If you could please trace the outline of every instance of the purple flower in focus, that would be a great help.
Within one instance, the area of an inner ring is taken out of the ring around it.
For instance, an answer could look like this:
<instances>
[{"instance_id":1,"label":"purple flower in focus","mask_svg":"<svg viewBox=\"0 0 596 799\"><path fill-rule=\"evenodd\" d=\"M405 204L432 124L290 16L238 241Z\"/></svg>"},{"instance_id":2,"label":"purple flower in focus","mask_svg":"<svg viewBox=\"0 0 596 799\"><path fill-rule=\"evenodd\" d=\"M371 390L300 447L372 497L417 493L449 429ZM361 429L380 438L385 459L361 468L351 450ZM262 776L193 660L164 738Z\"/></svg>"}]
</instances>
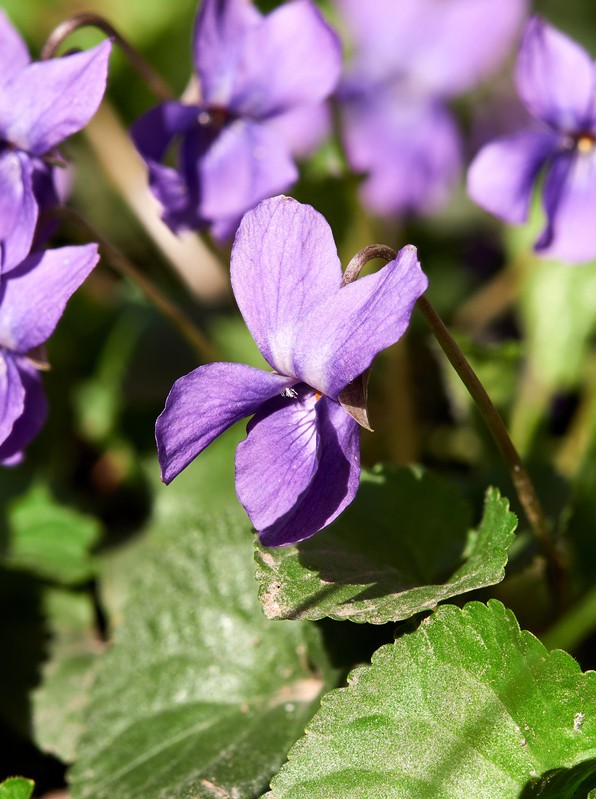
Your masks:
<instances>
[{"instance_id":1,"label":"purple flower in focus","mask_svg":"<svg viewBox=\"0 0 596 799\"><path fill-rule=\"evenodd\" d=\"M468 176L468 193L482 207L510 223L523 223L528 217L534 185L541 170L545 171L542 197L547 219L546 226L534 247L540 254L572 262L581 262L596 258L596 67L593 60L583 48L536 16L527 25L519 55L516 74L517 89L524 104L540 125L496 140L483 148L472 163Z\"/></svg>"},{"instance_id":2,"label":"purple flower in focus","mask_svg":"<svg viewBox=\"0 0 596 799\"><path fill-rule=\"evenodd\" d=\"M404 247L393 261L377 272L341 288L342 272L331 230L323 217L311 207L282 196L265 201L244 216L233 244L231 263L232 286L239 308L263 356L275 371L267 372L241 364L215 363L200 367L174 383L155 429L163 481L168 483L223 431L242 418L254 414L236 454L236 491L263 543L272 546L294 543L309 537L333 521L354 498L359 484L359 426L337 400L342 390L370 366L376 354L399 339L407 327L414 303L428 286L413 246Z\"/></svg>"},{"instance_id":3,"label":"purple flower in focus","mask_svg":"<svg viewBox=\"0 0 596 799\"><path fill-rule=\"evenodd\" d=\"M215 237L223 240L233 234L243 213L263 199L288 188L299 177L293 159L321 128L322 102L334 90L341 71L341 52L339 41L310 0L293 0L263 17L248 0L203 0L194 33L194 60L200 87L200 99L196 103L166 102L147 113L134 125L132 133L136 146L148 165L151 189L164 208L163 219L173 230L209 228ZM177 170L162 163L174 139L179 143Z\"/></svg>"},{"instance_id":4,"label":"purple flower in focus","mask_svg":"<svg viewBox=\"0 0 596 799\"><path fill-rule=\"evenodd\" d=\"M359 0L335 0L354 42L354 56L338 95L341 104L343 141L351 168L366 175L361 187L362 202L375 214L386 216L409 212L431 212L446 201L461 171L461 145L457 126L446 104L447 100L469 90L499 66L506 54L526 12L527 0Z\"/></svg>"},{"instance_id":5,"label":"purple flower in focus","mask_svg":"<svg viewBox=\"0 0 596 799\"><path fill-rule=\"evenodd\" d=\"M98 261L97 244L49 250L30 255L18 265L12 264L9 272L3 276L0 286L0 464L13 465L22 459L24 449L40 430L47 416L47 406L39 369L45 367L44 344L55 328L70 297L86 278Z\"/></svg>"},{"instance_id":6,"label":"purple flower in focus","mask_svg":"<svg viewBox=\"0 0 596 799\"><path fill-rule=\"evenodd\" d=\"M53 155L57 146L66 138L84 127L96 111L105 91L108 61L111 44L107 41L88 51L32 64L25 43L0 10L0 242L1 250L0 271L7 272L10 264L18 264L28 255L34 234L40 203L56 198L51 168L44 160L44 156Z\"/></svg>"}]
</instances>

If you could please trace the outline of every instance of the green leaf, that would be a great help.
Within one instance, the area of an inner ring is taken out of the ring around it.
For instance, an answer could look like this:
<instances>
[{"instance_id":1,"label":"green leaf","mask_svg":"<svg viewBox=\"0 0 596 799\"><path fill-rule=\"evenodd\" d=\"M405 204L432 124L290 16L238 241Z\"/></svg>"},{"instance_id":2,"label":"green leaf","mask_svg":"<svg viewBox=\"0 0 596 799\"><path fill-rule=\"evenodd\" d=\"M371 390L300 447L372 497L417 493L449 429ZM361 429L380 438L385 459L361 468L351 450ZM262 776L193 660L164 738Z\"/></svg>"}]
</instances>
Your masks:
<instances>
[{"instance_id":1,"label":"green leaf","mask_svg":"<svg viewBox=\"0 0 596 799\"><path fill-rule=\"evenodd\" d=\"M589 789L596 771L596 672L582 674L576 661L558 649L549 654L535 636L521 631L512 613L494 599L487 606L474 601L461 609L447 605L422 622L419 628L375 652L371 665L357 669L349 676L349 687L328 693L303 738L290 750L289 761L272 782L268 799L362 799L374 796L389 799L512 799L532 797L579 799L578 783ZM556 768L570 771L558 773L558 793L545 789L544 783ZM544 790L536 793L541 780Z\"/></svg>"},{"instance_id":2,"label":"green leaf","mask_svg":"<svg viewBox=\"0 0 596 799\"><path fill-rule=\"evenodd\" d=\"M30 799L35 785L33 781L29 779L21 777L11 777L0 783L0 799Z\"/></svg>"},{"instance_id":3,"label":"green leaf","mask_svg":"<svg viewBox=\"0 0 596 799\"><path fill-rule=\"evenodd\" d=\"M45 591L43 604L47 622L52 634L50 656L44 665L42 683L32 694L34 740L42 750L56 755L65 762L71 762L75 759L76 745L83 728L83 714L89 695L102 646L95 633L94 609L89 596L56 589Z\"/></svg>"},{"instance_id":4,"label":"green leaf","mask_svg":"<svg viewBox=\"0 0 596 799\"><path fill-rule=\"evenodd\" d=\"M211 455L189 468L184 480L163 491L154 521L155 531L145 552L139 552L138 582L131 592L112 648L102 658L86 716L87 733L79 740L77 763L71 774L74 799L147 799L152 796L233 797L258 797L315 710L319 695L332 678L316 627L306 624L271 625L262 615L254 583L250 524L239 507L232 506L216 517L201 507L204 488L196 478L210 461Z\"/></svg>"},{"instance_id":5,"label":"green leaf","mask_svg":"<svg viewBox=\"0 0 596 799\"><path fill-rule=\"evenodd\" d=\"M318 619L325 617L358 622L381 623L405 619L451 597L496 583L503 579L508 547L513 538L517 518L508 510L508 503L496 489L488 489L482 520L477 530L470 530L471 510L452 486L430 473L411 468L384 466L363 473L361 486L355 502L333 526L297 546L271 549L256 545L257 578L261 584L260 597L266 617L273 618Z\"/></svg>"},{"instance_id":6,"label":"green leaf","mask_svg":"<svg viewBox=\"0 0 596 799\"><path fill-rule=\"evenodd\" d=\"M7 566L27 571L40 577L66 585L73 585L86 581L94 575L95 567L90 551L100 536L100 525L95 519L58 504L53 500L45 486L38 485L13 505L9 515L10 541L8 554L5 561Z\"/></svg>"}]
</instances>

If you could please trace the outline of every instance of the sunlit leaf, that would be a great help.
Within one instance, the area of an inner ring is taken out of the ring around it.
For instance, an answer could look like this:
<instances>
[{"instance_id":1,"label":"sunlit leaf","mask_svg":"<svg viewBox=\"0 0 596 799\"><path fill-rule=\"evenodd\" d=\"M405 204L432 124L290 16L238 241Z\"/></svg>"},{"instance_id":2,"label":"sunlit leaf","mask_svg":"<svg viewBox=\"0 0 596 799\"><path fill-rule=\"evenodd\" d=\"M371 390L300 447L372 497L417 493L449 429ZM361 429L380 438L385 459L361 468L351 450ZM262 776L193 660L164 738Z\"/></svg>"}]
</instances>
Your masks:
<instances>
[{"instance_id":1,"label":"sunlit leaf","mask_svg":"<svg viewBox=\"0 0 596 799\"><path fill-rule=\"evenodd\" d=\"M359 493L354 503L333 526L297 546L274 549L257 546L257 578L261 584L260 598L268 618L297 618L318 619L327 616L337 619L376 623L405 619L451 597L495 583L503 579L507 553L516 525L516 517L508 509L508 502L493 488L487 492L483 517L477 529L471 530L471 511L453 487L430 473L412 469L384 466L364 473Z\"/></svg>"}]
</instances>

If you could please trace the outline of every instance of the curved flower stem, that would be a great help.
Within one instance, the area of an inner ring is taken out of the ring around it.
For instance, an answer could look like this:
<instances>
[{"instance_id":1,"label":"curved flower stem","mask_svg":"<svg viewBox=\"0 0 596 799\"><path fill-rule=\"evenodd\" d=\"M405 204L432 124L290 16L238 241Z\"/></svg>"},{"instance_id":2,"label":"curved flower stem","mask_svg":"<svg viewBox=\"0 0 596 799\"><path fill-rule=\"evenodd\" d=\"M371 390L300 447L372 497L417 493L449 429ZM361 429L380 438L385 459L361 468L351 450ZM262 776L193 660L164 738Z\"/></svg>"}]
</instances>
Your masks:
<instances>
[{"instance_id":1,"label":"curved flower stem","mask_svg":"<svg viewBox=\"0 0 596 799\"><path fill-rule=\"evenodd\" d=\"M156 97L163 101L174 100L174 94L162 78L142 55L123 37L116 30L109 22L99 15L88 12L75 15L56 27L49 36L41 52L40 60L46 60L55 56L58 49L68 36L82 27L95 27L116 41L133 66L143 79Z\"/></svg>"},{"instance_id":2,"label":"curved flower stem","mask_svg":"<svg viewBox=\"0 0 596 799\"><path fill-rule=\"evenodd\" d=\"M163 294L160 288L137 268L135 264L103 237L82 217L75 211L64 206L58 206L49 210L48 214L73 222L78 227L88 236L99 243L102 254L115 270L135 283L160 312L165 316L190 344L203 361L208 362L219 360L216 350L204 335L184 312Z\"/></svg>"},{"instance_id":3,"label":"curved flower stem","mask_svg":"<svg viewBox=\"0 0 596 799\"><path fill-rule=\"evenodd\" d=\"M547 575L553 596L560 607L566 606L568 602L566 571L561 555L552 538L540 503L531 480L499 414L479 379L442 320L429 301L423 295L417 302L417 306L425 318L439 344L473 399L487 427L499 449L509 469L514 486L534 535L542 550L547 562ZM375 258L381 258L387 261L394 260L397 254L392 248L383 245L369 245L357 254L347 266L343 282L351 282L367 262Z\"/></svg>"}]
</instances>

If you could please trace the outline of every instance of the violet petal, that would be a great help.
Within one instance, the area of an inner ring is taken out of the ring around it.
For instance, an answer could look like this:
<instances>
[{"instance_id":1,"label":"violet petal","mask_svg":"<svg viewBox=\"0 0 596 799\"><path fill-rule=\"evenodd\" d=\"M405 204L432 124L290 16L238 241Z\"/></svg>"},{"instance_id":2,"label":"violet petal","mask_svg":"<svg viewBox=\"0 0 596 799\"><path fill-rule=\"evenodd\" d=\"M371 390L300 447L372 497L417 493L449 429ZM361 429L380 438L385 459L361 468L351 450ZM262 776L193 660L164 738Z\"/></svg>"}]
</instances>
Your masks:
<instances>
[{"instance_id":1,"label":"violet petal","mask_svg":"<svg viewBox=\"0 0 596 799\"><path fill-rule=\"evenodd\" d=\"M227 105L237 113L262 119L282 113L303 105L311 105L328 97L337 85L341 70L341 45L336 35L311 0L294 0L277 8L265 17L259 25L252 26L238 43L240 54L234 82L234 90Z\"/></svg>"},{"instance_id":2,"label":"violet petal","mask_svg":"<svg viewBox=\"0 0 596 799\"><path fill-rule=\"evenodd\" d=\"M39 432L45 423L48 412L47 401L43 387L41 373L23 358L17 358L16 361L21 382L25 392L24 404L22 412L16 420L9 435L0 445L0 464L7 466L15 465L23 459L23 450Z\"/></svg>"},{"instance_id":3,"label":"violet petal","mask_svg":"<svg viewBox=\"0 0 596 799\"><path fill-rule=\"evenodd\" d=\"M195 28L193 45L195 66L200 80L202 97L207 103L218 106L227 107L233 94L235 81L242 67L242 42L250 29L261 24L263 18L254 5L246 0L203 0L200 9Z\"/></svg>"},{"instance_id":4,"label":"violet petal","mask_svg":"<svg viewBox=\"0 0 596 799\"><path fill-rule=\"evenodd\" d=\"M224 127L200 160L196 163L200 184L200 212L203 217L210 219L239 216L262 200L288 188L298 178L298 171L282 138L276 131L264 124L247 120L238 119Z\"/></svg>"},{"instance_id":5,"label":"violet petal","mask_svg":"<svg viewBox=\"0 0 596 799\"><path fill-rule=\"evenodd\" d=\"M532 114L562 132L593 128L594 98L596 86L596 77L592 60L587 52L575 42L539 18L535 17L528 22L518 58L516 75L518 91L525 105Z\"/></svg>"},{"instance_id":6,"label":"violet petal","mask_svg":"<svg viewBox=\"0 0 596 799\"><path fill-rule=\"evenodd\" d=\"M420 268L415 247L408 245L400 250L396 258L377 272L354 281L328 297L312 311L303 316L301 327L297 330L289 366L282 372L297 375L310 386L335 399L348 384L369 367L377 354L398 340L406 330L415 302L427 288L428 280Z\"/></svg>"},{"instance_id":7,"label":"violet petal","mask_svg":"<svg viewBox=\"0 0 596 799\"><path fill-rule=\"evenodd\" d=\"M323 396L315 405L319 438L318 457L318 467L307 489L298 497L295 506L272 524L259 531L260 542L267 546L279 546L296 543L310 537L331 523L355 497L359 486L360 466L359 444L360 439L358 426L338 404Z\"/></svg>"},{"instance_id":8,"label":"violet petal","mask_svg":"<svg viewBox=\"0 0 596 799\"><path fill-rule=\"evenodd\" d=\"M85 126L97 110L105 91L111 42L106 41L90 50L42 62L32 63L15 75L11 81L0 88L0 128L3 138L15 146L34 155L43 155L65 139Z\"/></svg>"},{"instance_id":9,"label":"violet petal","mask_svg":"<svg viewBox=\"0 0 596 799\"><path fill-rule=\"evenodd\" d=\"M14 357L0 347L0 445L8 438L17 420L23 413L25 402L25 389Z\"/></svg>"},{"instance_id":10,"label":"violet petal","mask_svg":"<svg viewBox=\"0 0 596 799\"><path fill-rule=\"evenodd\" d=\"M594 147L589 153L567 152L559 153L552 162L546 177L543 190L545 207L548 221L545 230L536 245L536 249L541 255L571 263L582 263L596 258L596 227L594 223L596 204L596 151Z\"/></svg>"},{"instance_id":11,"label":"violet petal","mask_svg":"<svg viewBox=\"0 0 596 799\"><path fill-rule=\"evenodd\" d=\"M277 397L264 404L247 425L247 438L238 445L236 456L236 492L257 531L268 528L292 509L309 486L318 466L318 449L319 439L317 428L316 398L313 390L302 390L297 397Z\"/></svg>"},{"instance_id":12,"label":"violet petal","mask_svg":"<svg viewBox=\"0 0 596 799\"><path fill-rule=\"evenodd\" d=\"M54 250L49 250L30 256L18 267L5 276L0 291L0 346L23 354L45 342L56 326L70 297L83 282L99 260L96 243L90 245L65 247Z\"/></svg>"},{"instance_id":13,"label":"violet petal","mask_svg":"<svg viewBox=\"0 0 596 799\"><path fill-rule=\"evenodd\" d=\"M25 154L7 151L0 155L0 234L1 250L0 271L4 274L19 264L29 253L33 239L38 215L38 207L33 191L31 162Z\"/></svg>"},{"instance_id":14,"label":"violet petal","mask_svg":"<svg viewBox=\"0 0 596 799\"><path fill-rule=\"evenodd\" d=\"M367 174L360 188L363 204L375 214L388 217L409 212L431 212L446 201L460 173L460 150L459 133L450 113L439 102L421 99L406 92L385 90L373 92L362 91L351 97L343 106L343 133L346 152L352 169Z\"/></svg>"},{"instance_id":15,"label":"violet petal","mask_svg":"<svg viewBox=\"0 0 596 799\"><path fill-rule=\"evenodd\" d=\"M234 294L245 321L264 357L279 373L292 374L283 368L291 363L297 331L301 328L302 319L328 297L339 290L342 277L341 267L331 229L323 216L310 206L301 204L292 198L281 196L265 201L245 215L237 232L231 256L231 277Z\"/></svg>"},{"instance_id":16,"label":"violet petal","mask_svg":"<svg viewBox=\"0 0 596 799\"><path fill-rule=\"evenodd\" d=\"M467 178L467 189L470 196L481 207L510 223L520 223L526 220L528 216L534 185L540 170L557 146L557 136L547 131L524 131L500 138L484 146L478 153L470 166Z\"/></svg>"},{"instance_id":17,"label":"violet petal","mask_svg":"<svg viewBox=\"0 0 596 799\"><path fill-rule=\"evenodd\" d=\"M13 27L4 11L0 9L0 83L3 84L8 82L14 75L27 66L30 60L29 52L25 43L17 30Z\"/></svg>"},{"instance_id":18,"label":"violet petal","mask_svg":"<svg viewBox=\"0 0 596 799\"><path fill-rule=\"evenodd\" d=\"M176 381L169 394L163 411L156 422L156 437L163 482L168 483L223 431L239 420L254 413L266 401L294 384L296 380L277 374L272 374L242 364L224 363L212 363L198 368Z\"/></svg>"}]
</instances>

